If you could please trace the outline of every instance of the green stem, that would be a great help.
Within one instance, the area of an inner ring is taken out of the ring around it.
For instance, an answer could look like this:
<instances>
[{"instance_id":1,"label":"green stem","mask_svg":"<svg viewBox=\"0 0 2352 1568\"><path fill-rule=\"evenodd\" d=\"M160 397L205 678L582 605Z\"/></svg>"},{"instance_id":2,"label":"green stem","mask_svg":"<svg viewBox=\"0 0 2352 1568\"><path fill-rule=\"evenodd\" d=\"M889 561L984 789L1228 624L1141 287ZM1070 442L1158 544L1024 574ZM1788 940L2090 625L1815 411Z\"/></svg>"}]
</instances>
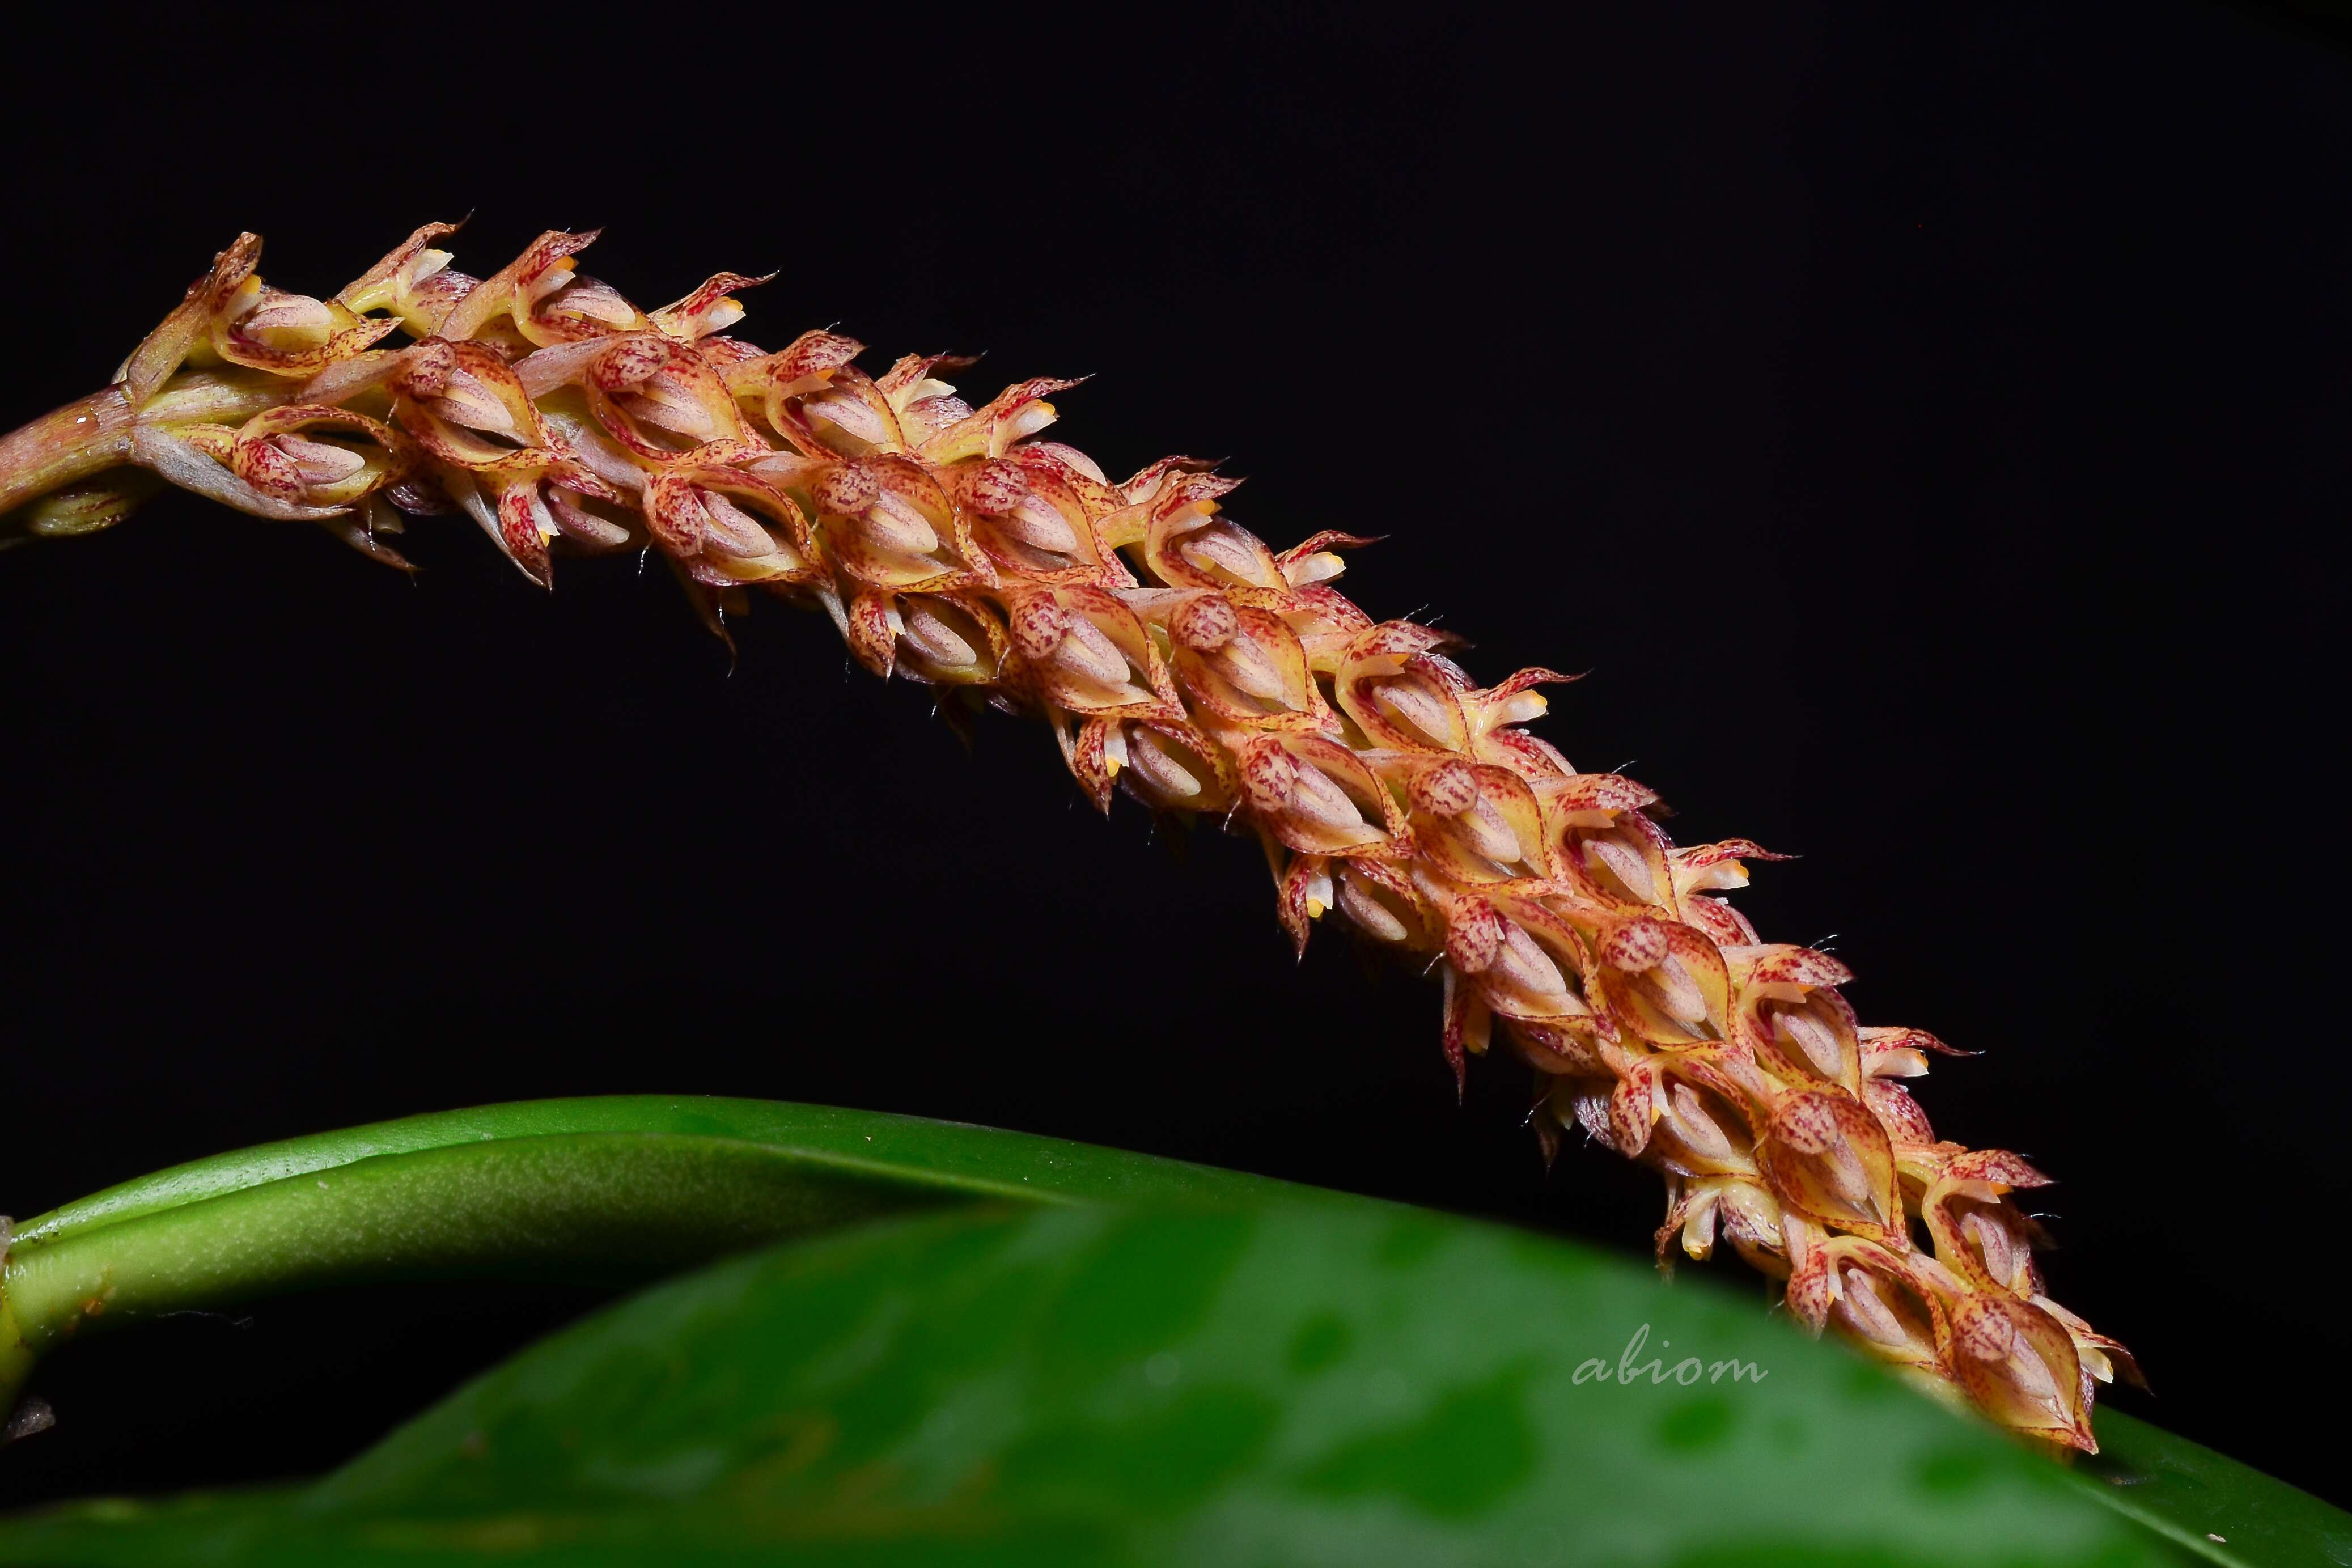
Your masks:
<instances>
[{"instance_id":1,"label":"green stem","mask_svg":"<svg viewBox=\"0 0 2352 1568\"><path fill-rule=\"evenodd\" d=\"M4 1289L0 1291L0 1426L5 1426L16 1404L16 1394L37 1364L38 1354L19 1333L15 1311Z\"/></svg>"}]
</instances>

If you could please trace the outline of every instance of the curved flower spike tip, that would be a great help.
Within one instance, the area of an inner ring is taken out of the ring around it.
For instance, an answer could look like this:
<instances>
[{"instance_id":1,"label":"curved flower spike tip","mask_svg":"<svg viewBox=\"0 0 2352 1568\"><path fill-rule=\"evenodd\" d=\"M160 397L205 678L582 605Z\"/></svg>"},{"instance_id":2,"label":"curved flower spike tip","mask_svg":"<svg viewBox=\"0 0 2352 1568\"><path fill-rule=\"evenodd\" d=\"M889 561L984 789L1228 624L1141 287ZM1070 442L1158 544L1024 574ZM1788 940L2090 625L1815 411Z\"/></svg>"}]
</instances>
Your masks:
<instances>
[{"instance_id":1,"label":"curved flower spike tip","mask_svg":"<svg viewBox=\"0 0 2352 1568\"><path fill-rule=\"evenodd\" d=\"M1543 668L1482 686L1448 657L1451 637L1408 621L1376 622L1331 586L1360 537L1328 531L1278 552L1222 510L1236 481L1192 458L1168 458L1121 481L1047 433L1068 380L1024 380L975 407L941 377L971 362L919 354L869 376L856 341L814 331L771 353L732 333L751 278L726 272L650 313L575 267L594 235L551 232L485 280L455 270L428 224L331 300L288 294L260 281L258 239L241 235L101 393L0 442L0 507L63 490L23 513L34 531L83 531L116 521L137 498L137 468L263 517L316 523L385 563L408 516L462 511L535 584L551 585L558 554L656 549L713 631L761 595L822 610L868 670L933 684L957 721L982 703L1045 721L1083 791L1103 810L1121 790L1158 815L1209 818L1261 841L1277 886L1276 916L1300 950L1326 917L1443 976L1442 1046L1457 1076L1499 1040L1535 1070L1535 1125L1549 1154L1570 1126L1663 1173L1669 1201L1657 1251L1707 1258L1718 1237L1784 1285L1790 1310L2025 1434L2090 1450L2095 1384L2136 1371L2122 1348L2047 1299L2032 1254L2040 1234L2010 1196L2046 1179L2016 1155L1939 1141L1906 1086L1945 1046L1923 1031L1864 1027L1837 991L1849 972L1824 953L1765 942L1725 899L1769 853L1746 839L1677 847L1654 818L1656 795L1627 777L1583 773L1523 726L1545 712Z\"/></svg>"}]
</instances>

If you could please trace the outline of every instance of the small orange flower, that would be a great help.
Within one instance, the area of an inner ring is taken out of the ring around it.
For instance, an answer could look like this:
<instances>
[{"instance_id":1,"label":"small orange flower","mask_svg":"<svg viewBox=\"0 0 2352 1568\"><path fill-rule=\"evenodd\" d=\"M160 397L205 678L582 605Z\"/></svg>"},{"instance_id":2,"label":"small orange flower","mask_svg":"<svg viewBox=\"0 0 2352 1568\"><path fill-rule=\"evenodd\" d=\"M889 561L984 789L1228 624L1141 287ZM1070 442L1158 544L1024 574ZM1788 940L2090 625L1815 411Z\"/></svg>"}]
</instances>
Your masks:
<instances>
[{"instance_id":1,"label":"small orange flower","mask_svg":"<svg viewBox=\"0 0 2352 1568\"><path fill-rule=\"evenodd\" d=\"M1727 899L1769 854L1747 839L1677 847L1658 823L1657 795L1630 778L1582 772L1526 727L1547 709L1538 687L1574 678L1534 668L1482 689L1453 658L1458 638L1408 620L1376 622L1332 586L1366 536L1328 531L1276 552L1223 510L1237 481L1191 458L1168 458L1116 484L1081 450L1044 437L1072 380L1024 380L975 407L945 379L971 360L911 354L871 378L854 339L813 331L773 353L732 335L753 277L724 272L651 313L576 268L594 233L550 232L487 279L456 271L429 224L329 300L284 293L259 279L259 239L240 235L91 403L104 454L259 516L318 523L382 561L403 514L466 511L533 581L550 585L557 551L657 550L715 632L758 592L827 615L866 669L931 684L958 724L982 703L1045 719L1082 790L1104 811L1121 791L1160 816L1213 820L1255 837L1269 859L1283 927L1300 950L1327 916L1441 978L1443 1050L1457 1077L1501 1035L1539 1080L1532 1121L1549 1156L1570 1126L1664 1174L1669 1200L1657 1253L1706 1258L1719 1238L1781 1281L1792 1314L2028 1435L2089 1449L2095 1384L2137 1373L2123 1348L2048 1299L2033 1254L2042 1237L2011 1197L2047 1180L2018 1156L1938 1141L1908 1087L1947 1047L1923 1031L1864 1026L1839 992L1848 970L1822 952L1766 943ZM108 489L88 506L89 527L119 518L131 499Z\"/></svg>"}]
</instances>

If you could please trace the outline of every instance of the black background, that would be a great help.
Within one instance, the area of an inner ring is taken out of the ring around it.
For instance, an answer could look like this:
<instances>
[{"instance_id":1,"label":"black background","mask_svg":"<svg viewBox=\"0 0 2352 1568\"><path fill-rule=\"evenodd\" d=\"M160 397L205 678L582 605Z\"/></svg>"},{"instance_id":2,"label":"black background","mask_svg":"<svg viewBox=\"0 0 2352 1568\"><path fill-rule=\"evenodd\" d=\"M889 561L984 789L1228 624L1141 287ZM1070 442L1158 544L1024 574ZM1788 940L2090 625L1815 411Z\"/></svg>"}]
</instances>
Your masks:
<instances>
[{"instance_id":1,"label":"black background","mask_svg":"<svg viewBox=\"0 0 2352 1568\"><path fill-rule=\"evenodd\" d=\"M1769 938L1833 944L1866 1020L1926 1026L1985 1057L1939 1065L1922 1099L1945 1135L2021 1150L2057 1175L2053 1292L2138 1350L2160 1394L2116 1402L2324 1493L2352 1497L2291 1417L2336 1396L2352 1337L2334 1290L2346 1071L2338 936L2333 542L2352 489L2342 426L2352 407L2352 60L2323 37L2196 0L2119 6L1585 6L1542 23L1307 10L1121 24L992 11L960 25L671 7L633 16L418 13L384 38L329 14L122 27L83 15L76 47L14 54L1 425L93 388L238 227L265 232L273 282L324 295L425 219L478 215L455 242L468 270L491 271L542 226L609 226L585 265L650 306L722 268L782 270L740 331L767 346L835 321L877 351L988 350L968 391L1036 374L1096 373L1056 431L1122 473L1171 450L1234 457L1233 515L1280 545L1323 526L1387 534L1342 584L1378 616L1427 610L1474 638L1473 669L1590 668L1543 728L1581 768L1629 770L1666 795L1685 843L1740 833L1801 854L1743 898ZM1 1204L21 1215L163 1163L298 1131L499 1098L659 1089L831 1101L999 1124L1297 1177L1645 1248L1660 1202L1654 1178L1575 1146L1548 1179L1519 1120L1522 1075L1494 1062L1454 1106L1430 988L1366 966L1330 931L1294 967L1254 847L1200 830L1178 865L1129 804L1096 818L1040 731L992 720L968 757L915 689L851 674L828 626L771 605L750 620L734 673L656 570L573 561L539 595L460 518L422 525L414 584L329 541L173 496L108 535L0 556ZM0 1502L291 1475L324 1467L588 1300L571 1292L464 1287L268 1304L245 1325L186 1319L62 1355L43 1376L61 1425L0 1462Z\"/></svg>"}]
</instances>

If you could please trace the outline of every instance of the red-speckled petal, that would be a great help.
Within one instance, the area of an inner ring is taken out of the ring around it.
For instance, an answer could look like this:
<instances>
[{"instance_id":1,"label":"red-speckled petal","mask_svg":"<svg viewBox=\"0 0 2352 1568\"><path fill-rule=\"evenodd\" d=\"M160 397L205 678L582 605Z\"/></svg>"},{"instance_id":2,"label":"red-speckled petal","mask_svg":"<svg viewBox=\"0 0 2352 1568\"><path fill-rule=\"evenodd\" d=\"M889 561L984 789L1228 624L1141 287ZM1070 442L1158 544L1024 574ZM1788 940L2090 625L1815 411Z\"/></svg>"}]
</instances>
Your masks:
<instances>
[{"instance_id":1,"label":"red-speckled petal","mask_svg":"<svg viewBox=\"0 0 2352 1568\"><path fill-rule=\"evenodd\" d=\"M1830 1092L1810 1091L1789 1095L1775 1108L1765 1140L1759 1145L1759 1163L1772 1192L1781 1203L1830 1229L1864 1237L1898 1248L1908 1247L1892 1152L1885 1131L1858 1101Z\"/></svg>"}]
</instances>

